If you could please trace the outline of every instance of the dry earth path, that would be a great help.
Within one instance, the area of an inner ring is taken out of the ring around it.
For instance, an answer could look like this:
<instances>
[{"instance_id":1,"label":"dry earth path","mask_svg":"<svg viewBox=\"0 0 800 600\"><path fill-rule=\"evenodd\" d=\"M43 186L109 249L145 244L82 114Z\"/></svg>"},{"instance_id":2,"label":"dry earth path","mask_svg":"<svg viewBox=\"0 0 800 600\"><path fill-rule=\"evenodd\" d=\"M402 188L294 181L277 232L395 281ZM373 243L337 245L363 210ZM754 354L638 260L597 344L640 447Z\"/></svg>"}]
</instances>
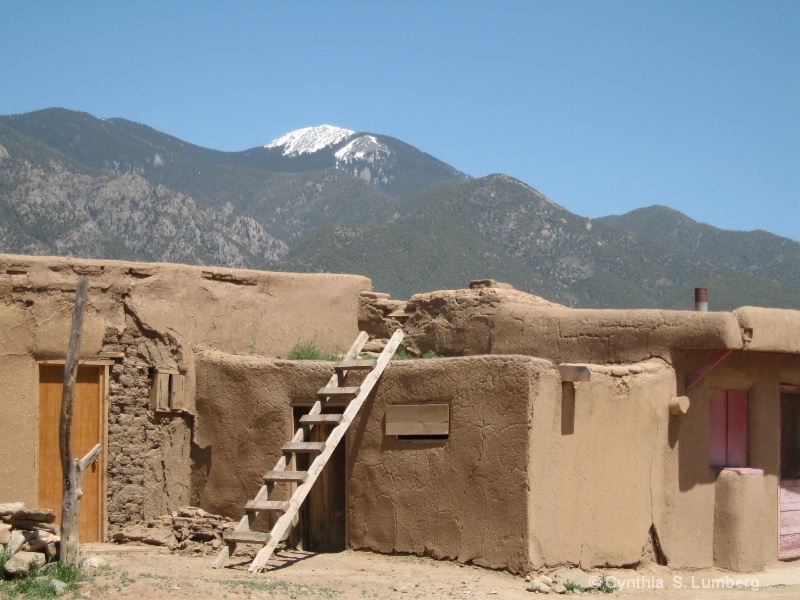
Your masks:
<instances>
[{"instance_id":1,"label":"dry earth path","mask_svg":"<svg viewBox=\"0 0 800 600\"><path fill-rule=\"evenodd\" d=\"M351 551L333 554L311 554L299 552L279 552L269 564L269 569L257 575L248 575L246 558L237 562L234 557L230 568L216 570L209 568L212 558L207 556L179 556L158 548L98 544L84 546L83 555L94 554L103 558L109 565L93 571L92 580L81 584L76 598L147 598L172 600L210 598L268 598L278 600L298 600L320 598L352 599L441 600L462 599L531 599L545 597L527 591L524 578L504 573L456 563L412 556L390 556ZM609 595L594 592L586 595L595 598L648 598L718 600L725 599L800 599L800 562L784 564L759 574L735 574L718 571L671 571L657 566L641 571L607 570L602 574L614 578L623 588ZM737 578L741 586L736 588Z\"/></svg>"}]
</instances>

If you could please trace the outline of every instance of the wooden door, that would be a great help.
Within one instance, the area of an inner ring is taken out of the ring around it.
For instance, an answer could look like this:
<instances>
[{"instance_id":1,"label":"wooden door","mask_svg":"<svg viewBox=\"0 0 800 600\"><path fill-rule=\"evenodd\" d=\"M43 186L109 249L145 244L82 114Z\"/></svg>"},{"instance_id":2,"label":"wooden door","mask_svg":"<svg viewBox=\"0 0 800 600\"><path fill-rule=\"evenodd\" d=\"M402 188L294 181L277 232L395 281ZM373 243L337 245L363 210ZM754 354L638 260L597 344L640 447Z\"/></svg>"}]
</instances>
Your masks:
<instances>
[{"instance_id":1,"label":"wooden door","mask_svg":"<svg viewBox=\"0 0 800 600\"><path fill-rule=\"evenodd\" d=\"M309 493L301 511L302 543L303 549L313 552L340 552L346 548L346 494L345 473L346 467L345 440L343 439L338 445ZM315 425L308 441L325 442L332 427ZM305 470L309 465L307 456L301 454L298 458L300 469ZM323 409L323 413L340 411Z\"/></svg>"},{"instance_id":2,"label":"wooden door","mask_svg":"<svg viewBox=\"0 0 800 600\"><path fill-rule=\"evenodd\" d=\"M39 438L38 455L39 507L53 509L57 516L56 522L60 524L63 495L63 486L59 444L59 428L64 372L64 365L39 365ZM75 390L75 401L72 428L72 450L75 458L81 458L98 443L104 443L106 423L105 402L105 367L79 365ZM87 469L83 481L83 495L80 501L80 516L79 539L81 543L102 541L105 488L105 475L101 460L94 463Z\"/></svg>"},{"instance_id":3,"label":"wooden door","mask_svg":"<svg viewBox=\"0 0 800 600\"><path fill-rule=\"evenodd\" d=\"M779 509L779 531L778 558L784 560L800 558L800 386L781 386L781 422L780 451L781 459L778 495Z\"/></svg>"}]
</instances>

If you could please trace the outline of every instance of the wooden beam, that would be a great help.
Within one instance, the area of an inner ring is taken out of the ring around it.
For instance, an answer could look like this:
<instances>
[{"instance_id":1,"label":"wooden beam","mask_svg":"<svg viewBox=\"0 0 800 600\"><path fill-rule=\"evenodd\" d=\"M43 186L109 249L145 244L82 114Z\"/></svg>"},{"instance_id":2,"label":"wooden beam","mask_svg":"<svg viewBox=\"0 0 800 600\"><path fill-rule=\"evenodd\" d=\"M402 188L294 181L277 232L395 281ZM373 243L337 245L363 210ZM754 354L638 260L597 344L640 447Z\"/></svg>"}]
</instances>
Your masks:
<instances>
[{"instance_id":1,"label":"wooden beam","mask_svg":"<svg viewBox=\"0 0 800 600\"><path fill-rule=\"evenodd\" d=\"M587 365L563 363L558 365L557 367L561 375L562 382L589 382L591 379L591 373Z\"/></svg>"},{"instance_id":2,"label":"wooden beam","mask_svg":"<svg viewBox=\"0 0 800 600\"><path fill-rule=\"evenodd\" d=\"M733 349L723 349L716 352L702 365L692 373L688 374L685 381L685 390L687 391L697 384L704 378L729 355L733 352Z\"/></svg>"},{"instance_id":3,"label":"wooden beam","mask_svg":"<svg viewBox=\"0 0 800 600\"><path fill-rule=\"evenodd\" d=\"M690 399L686 396L675 396L670 400L669 405L669 411L671 415L675 416L682 415L687 413L690 406Z\"/></svg>"},{"instance_id":4,"label":"wooden beam","mask_svg":"<svg viewBox=\"0 0 800 600\"><path fill-rule=\"evenodd\" d=\"M86 276L82 276L77 285L71 332L65 366L59 429L59 442L62 471L63 490L60 555L59 562L64 565L77 567L79 558L79 517L80 499L83 494L82 488L83 476L86 469L97 457L102 448L99 443L81 459L75 459L73 455L71 434L74 405L75 388L81 347L86 298L90 279Z\"/></svg>"},{"instance_id":5,"label":"wooden beam","mask_svg":"<svg viewBox=\"0 0 800 600\"><path fill-rule=\"evenodd\" d=\"M449 404L429 404L397 405L390 405L386 407L385 427L385 435L389 436L404 435L449 435Z\"/></svg>"}]
</instances>

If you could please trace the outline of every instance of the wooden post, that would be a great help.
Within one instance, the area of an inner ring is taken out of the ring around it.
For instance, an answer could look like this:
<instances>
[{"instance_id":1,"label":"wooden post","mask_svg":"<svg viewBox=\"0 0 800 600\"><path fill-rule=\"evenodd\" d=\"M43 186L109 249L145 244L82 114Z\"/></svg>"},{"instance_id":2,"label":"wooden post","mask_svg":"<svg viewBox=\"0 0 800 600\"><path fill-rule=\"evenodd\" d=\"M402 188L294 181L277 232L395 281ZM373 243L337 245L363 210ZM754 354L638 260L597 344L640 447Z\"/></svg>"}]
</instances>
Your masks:
<instances>
[{"instance_id":1,"label":"wooden post","mask_svg":"<svg viewBox=\"0 0 800 600\"><path fill-rule=\"evenodd\" d=\"M88 277L84 276L78 282L68 351L66 360L60 418L59 441L63 486L61 541L59 563L66 565L77 566L79 557L79 503L83 492L81 488L84 471L97 458L102 446L98 444L80 460L74 459L71 444L71 429L74 405L74 398L81 344L85 303L89 282Z\"/></svg>"}]
</instances>

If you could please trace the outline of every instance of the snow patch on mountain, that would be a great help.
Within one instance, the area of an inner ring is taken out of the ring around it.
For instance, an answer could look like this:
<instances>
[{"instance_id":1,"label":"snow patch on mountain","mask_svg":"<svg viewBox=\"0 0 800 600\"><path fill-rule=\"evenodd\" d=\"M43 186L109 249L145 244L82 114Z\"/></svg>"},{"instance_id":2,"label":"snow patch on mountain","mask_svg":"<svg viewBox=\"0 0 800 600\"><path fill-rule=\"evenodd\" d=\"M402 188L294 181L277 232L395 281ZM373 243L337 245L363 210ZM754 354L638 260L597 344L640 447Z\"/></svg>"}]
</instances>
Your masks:
<instances>
[{"instance_id":1,"label":"snow patch on mountain","mask_svg":"<svg viewBox=\"0 0 800 600\"><path fill-rule=\"evenodd\" d=\"M274 140L265 146L265 148L283 148L283 156L294 156L306 153L314 153L327 147L335 145L354 135L354 131L329 125L320 126L298 129Z\"/></svg>"},{"instance_id":2,"label":"snow patch on mountain","mask_svg":"<svg viewBox=\"0 0 800 600\"><path fill-rule=\"evenodd\" d=\"M349 163L356 160L374 163L390 154L389 148L385 145L379 142L375 136L369 135L366 135L355 138L335 153L337 161L337 166L341 163Z\"/></svg>"}]
</instances>

